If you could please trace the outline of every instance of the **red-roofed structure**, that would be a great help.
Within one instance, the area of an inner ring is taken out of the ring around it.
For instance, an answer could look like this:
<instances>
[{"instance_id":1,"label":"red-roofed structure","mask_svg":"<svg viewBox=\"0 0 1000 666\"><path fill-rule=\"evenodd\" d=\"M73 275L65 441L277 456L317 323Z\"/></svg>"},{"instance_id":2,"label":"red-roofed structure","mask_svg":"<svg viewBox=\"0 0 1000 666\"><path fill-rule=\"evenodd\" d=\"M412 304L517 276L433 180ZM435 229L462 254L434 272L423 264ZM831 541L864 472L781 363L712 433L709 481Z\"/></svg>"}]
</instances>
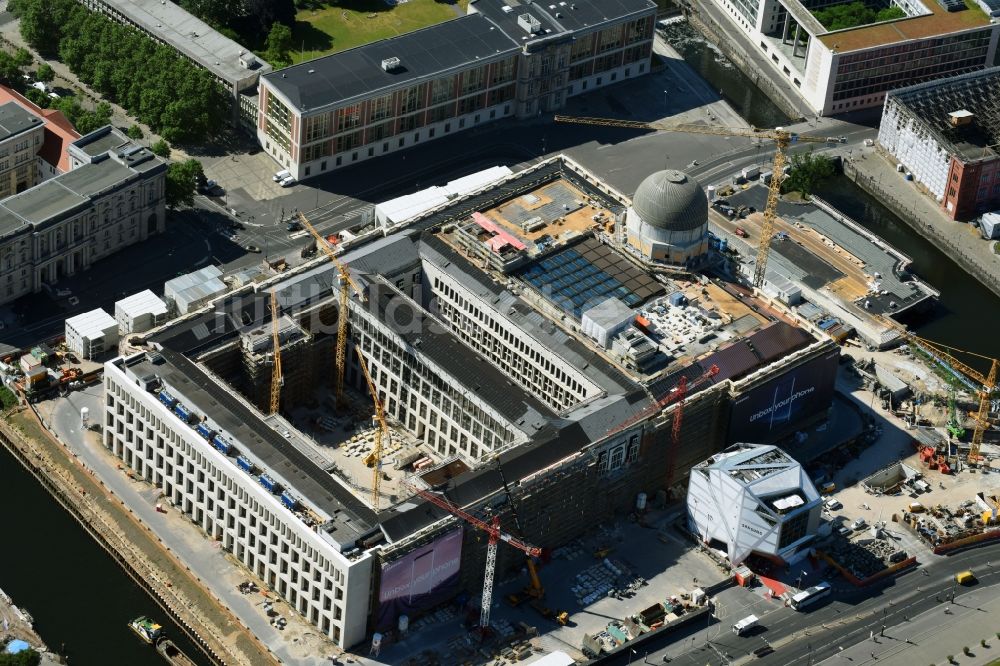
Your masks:
<instances>
[{"instance_id":1,"label":"red-roofed structure","mask_svg":"<svg viewBox=\"0 0 1000 666\"><path fill-rule=\"evenodd\" d=\"M6 86L0 85L0 106L9 102L16 103L45 122L44 142L37 155L60 173L64 173L70 170L69 160L67 150L69 144L81 137L62 112L54 109L44 109L35 104L19 93Z\"/></svg>"}]
</instances>

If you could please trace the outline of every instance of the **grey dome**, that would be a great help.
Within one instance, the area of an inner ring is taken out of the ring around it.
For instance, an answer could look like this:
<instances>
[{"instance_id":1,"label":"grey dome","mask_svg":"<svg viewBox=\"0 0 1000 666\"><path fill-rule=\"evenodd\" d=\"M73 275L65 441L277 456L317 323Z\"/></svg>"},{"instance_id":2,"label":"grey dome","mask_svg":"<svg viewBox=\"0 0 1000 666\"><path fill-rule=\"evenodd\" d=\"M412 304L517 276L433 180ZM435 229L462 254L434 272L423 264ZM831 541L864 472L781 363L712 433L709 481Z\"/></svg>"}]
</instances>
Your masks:
<instances>
[{"instance_id":1,"label":"grey dome","mask_svg":"<svg viewBox=\"0 0 1000 666\"><path fill-rule=\"evenodd\" d=\"M633 196L633 208L643 222L653 227L671 231L691 231L699 228L707 223L708 209L707 197L696 180L681 171L669 169L654 173L642 181Z\"/></svg>"}]
</instances>

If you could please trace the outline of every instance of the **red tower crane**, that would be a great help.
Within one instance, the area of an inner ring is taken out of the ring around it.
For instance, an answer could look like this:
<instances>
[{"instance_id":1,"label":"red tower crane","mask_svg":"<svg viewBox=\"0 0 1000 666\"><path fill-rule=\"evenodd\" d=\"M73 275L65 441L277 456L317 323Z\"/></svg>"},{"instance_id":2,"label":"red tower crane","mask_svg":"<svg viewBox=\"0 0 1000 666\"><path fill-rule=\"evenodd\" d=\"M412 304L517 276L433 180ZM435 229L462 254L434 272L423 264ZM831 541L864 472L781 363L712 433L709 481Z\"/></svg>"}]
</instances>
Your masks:
<instances>
[{"instance_id":1,"label":"red tower crane","mask_svg":"<svg viewBox=\"0 0 1000 666\"><path fill-rule=\"evenodd\" d=\"M411 485L410 487L416 494L437 506L460 518L489 535L486 566L484 576L480 622L480 631L485 632L489 626L496 558L498 542L503 541L525 553L529 557L541 555L541 548L529 544L501 530L499 516L495 516L488 522L477 517L467 512L452 502L437 494Z\"/></svg>"},{"instance_id":2,"label":"red tower crane","mask_svg":"<svg viewBox=\"0 0 1000 666\"><path fill-rule=\"evenodd\" d=\"M718 374L720 370L717 365L712 365L706 372L689 383L686 377L682 377L680 381L661 398L651 405L645 408L620 424L609 429L605 435L607 437L615 434L654 414L669 405L679 400L683 401L688 391ZM674 430L679 434L678 418L675 414Z\"/></svg>"}]
</instances>

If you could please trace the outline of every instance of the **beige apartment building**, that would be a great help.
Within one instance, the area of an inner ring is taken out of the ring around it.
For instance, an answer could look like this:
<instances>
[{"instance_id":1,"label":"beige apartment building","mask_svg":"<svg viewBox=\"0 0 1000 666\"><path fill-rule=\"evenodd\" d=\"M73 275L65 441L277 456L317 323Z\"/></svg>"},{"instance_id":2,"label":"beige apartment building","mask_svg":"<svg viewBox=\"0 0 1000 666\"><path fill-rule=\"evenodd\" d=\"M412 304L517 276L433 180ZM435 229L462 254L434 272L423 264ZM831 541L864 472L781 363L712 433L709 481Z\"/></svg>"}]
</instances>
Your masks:
<instances>
[{"instance_id":1,"label":"beige apartment building","mask_svg":"<svg viewBox=\"0 0 1000 666\"><path fill-rule=\"evenodd\" d=\"M106 127L80 138L70 146L70 152L81 156L73 159L80 165L70 171L0 201L0 304L40 291L44 284L53 284L62 278L86 269L95 262L164 230L165 222L164 196L166 164L147 149L136 145L115 129ZM29 169L35 172L34 155Z\"/></svg>"},{"instance_id":2,"label":"beige apartment building","mask_svg":"<svg viewBox=\"0 0 1000 666\"><path fill-rule=\"evenodd\" d=\"M649 72L656 5L649 0L584 0L523 4L511 0L471 0L468 15L430 27L286 68L261 77L258 138L267 153L300 180L504 118L525 118L561 109L569 97Z\"/></svg>"}]
</instances>

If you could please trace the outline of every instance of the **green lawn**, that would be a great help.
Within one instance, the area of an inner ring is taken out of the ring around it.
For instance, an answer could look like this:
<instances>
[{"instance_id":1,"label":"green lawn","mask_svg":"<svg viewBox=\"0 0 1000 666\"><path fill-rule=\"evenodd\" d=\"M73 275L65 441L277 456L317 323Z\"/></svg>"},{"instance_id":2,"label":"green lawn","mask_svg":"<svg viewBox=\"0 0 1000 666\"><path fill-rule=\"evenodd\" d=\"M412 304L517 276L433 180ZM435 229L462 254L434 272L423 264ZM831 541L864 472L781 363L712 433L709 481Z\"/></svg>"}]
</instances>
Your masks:
<instances>
[{"instance_id":1,"label":"green lawn","mask_svg":"<svg viewBox=\"0 0 1000 666\"><path fill-rule=\"evenodd\" d=\"M391 8L381 0L348 0L337 6L332 6L322 2L316 3L316 9L306 8L298 12L293 33L293 50L291 55L294 62L300 62L415 30L451 19L465 13L468 0L458 0L452 3L433 0L412 0Z\"/></svg>"}]
</instances>

